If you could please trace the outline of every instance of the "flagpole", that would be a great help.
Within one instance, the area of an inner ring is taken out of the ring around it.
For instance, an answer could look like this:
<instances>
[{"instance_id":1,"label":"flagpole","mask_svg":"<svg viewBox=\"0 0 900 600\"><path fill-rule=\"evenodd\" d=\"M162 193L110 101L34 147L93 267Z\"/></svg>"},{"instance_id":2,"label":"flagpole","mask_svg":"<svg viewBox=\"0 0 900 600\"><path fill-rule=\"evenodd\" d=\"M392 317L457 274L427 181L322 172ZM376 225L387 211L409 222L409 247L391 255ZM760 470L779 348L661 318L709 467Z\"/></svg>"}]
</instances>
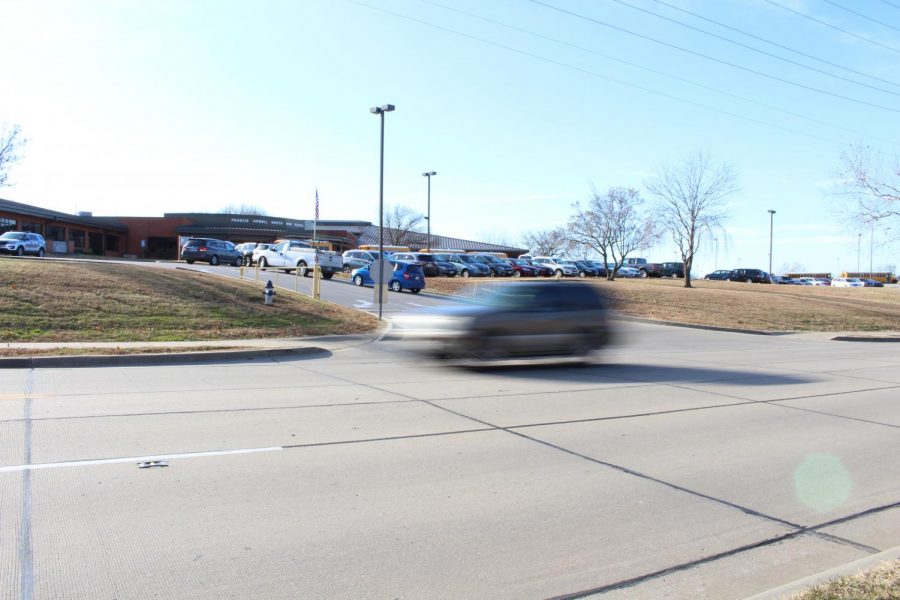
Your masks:
<instances>
[{"instance_id":1,"label":"flagpole","mask_svg":"<svg viewBox=\"0 0 900 600\"><path fill-rule=\"evenodd\" d=\"M314 232L313 238L315 250L315 259L313 279L313 299L318 300L320 299L320 278L319 255L319 244L317 234L317 227L319 216L319 199L317 187L316 186L315 197Z\"/></svg>"}]
</instances>

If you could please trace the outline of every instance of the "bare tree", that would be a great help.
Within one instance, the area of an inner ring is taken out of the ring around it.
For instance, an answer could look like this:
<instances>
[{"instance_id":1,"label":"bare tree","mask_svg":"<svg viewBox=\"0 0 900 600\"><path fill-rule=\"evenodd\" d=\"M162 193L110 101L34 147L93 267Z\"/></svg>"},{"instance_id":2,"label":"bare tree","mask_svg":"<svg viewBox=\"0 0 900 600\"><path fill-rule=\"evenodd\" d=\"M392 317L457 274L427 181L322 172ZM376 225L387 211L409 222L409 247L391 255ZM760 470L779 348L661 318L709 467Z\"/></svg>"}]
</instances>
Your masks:
<instances>
[{"instance_id":1,"label":"bare tree","mask_svg":"<svg viewBox=\"0 0 900 600\"><path fill-rule=\"evenodd\" d=\"M578 202L574 206L575 213L568 224L568 234L571 241L578 246L589 248L598 253L602 257L604 264L614 264L613 269L607 269L607 279L612 281L630 253L650 245L657 238L652 219L643 211L643 202L638 189L615 187L602 194L592 185L592 193L585 209Z\"/></svg>"},{"instance_id":2,"label":"bare tree","mask_svg":"<svg viewBox=\"0 0 900 600\"><path fill-rule=\"evenodd\" d=\"M238 205L234 204L230 204L222 208L221 213L226 214L232 214L254 216L267 216L268 214L264 209L258 206L249 204L242 204Z\"/></svg>"},{"instance_id":3,"label":"bare tree","mask_svg":"<svg viewBox=\"0 0 900 600\"><path fill-rule=\"evenodd\" d=\"M408 246L413 240L422 237L418 235L422 232L425 216L404 205L397 205L385 209L383 222L384 226L384 243L389 245Z\"/></svg>"},{"instance_id":4,"label":"bare tree","mask_svg":"<svg viewBox=\"0 0 900 600\"><path fill-rule=\"evenodd\" d=\"M570 248L571 244L565 229L561 227L549 229L532 231L522 233L522 242L529 250L533 255L556 256L564 252Z\"/></svg>"},{"instance_id":5,"label":"bare tree","mask_svg":"<svg viewBox=\"0 0 900 600\"><path fill-rule=\"evenodd\" d=\"M0 130L0 187L8 185L8 173L10 166L21 158L20 152L27 140L21 136L21 128L16 125L9 127L3 126Z\"/></svg>"},{"instance_id":6,"label":"bare tree","mask_svg":"<svg viewBox=\"0 0 900 600\"><path fill-rule=\"evenodd\" d=\"M870 226L885 219L900 217L900 160L889 164L880 152L874 151L867 146L857 145L842 153L840 166L835 174L838 183L834 191L835 195L848 202L847 211L850 222L856 226Z\"/></svg>"},{"instance_id":7,"label":"bare tree","mask_svg":"<svg viewBox=\"0 0 900 600\"><path fill-rule=\"evenodd\" d=\"M736 170L728 163L717 164L705 153L697 152L686 156L678 162L658 169L646 183L647 189L659 200L655 212L658 225L671 235L684 263L684 287L691 287L691 273L694 257L704 242L713 238L723 227L728 215L726 204L727 198L739 190Z\"/></svg>"}]
</instances>

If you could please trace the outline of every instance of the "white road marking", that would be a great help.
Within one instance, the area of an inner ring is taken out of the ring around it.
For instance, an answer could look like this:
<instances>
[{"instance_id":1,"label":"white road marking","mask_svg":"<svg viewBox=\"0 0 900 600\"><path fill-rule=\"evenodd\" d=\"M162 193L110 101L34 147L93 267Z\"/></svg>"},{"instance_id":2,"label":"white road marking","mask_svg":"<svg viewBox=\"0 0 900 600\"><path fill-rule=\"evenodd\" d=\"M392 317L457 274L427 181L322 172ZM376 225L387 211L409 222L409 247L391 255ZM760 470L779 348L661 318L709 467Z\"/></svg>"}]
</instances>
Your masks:
<instances>
[{"instance_id":1,"label":"white road marking","mask_svg":"<svg viewBox=\"0 0 900 600\"><path fill-rule=\"evenodd\" d=\"M62 462L29 464L0 467L0 473L22 472L28 470L76 467L123 463L134 463L185 458L193 458L277 451L284 450L280 447L269 447L199 452L142 456Z\"/></svg>"}]
</instances>

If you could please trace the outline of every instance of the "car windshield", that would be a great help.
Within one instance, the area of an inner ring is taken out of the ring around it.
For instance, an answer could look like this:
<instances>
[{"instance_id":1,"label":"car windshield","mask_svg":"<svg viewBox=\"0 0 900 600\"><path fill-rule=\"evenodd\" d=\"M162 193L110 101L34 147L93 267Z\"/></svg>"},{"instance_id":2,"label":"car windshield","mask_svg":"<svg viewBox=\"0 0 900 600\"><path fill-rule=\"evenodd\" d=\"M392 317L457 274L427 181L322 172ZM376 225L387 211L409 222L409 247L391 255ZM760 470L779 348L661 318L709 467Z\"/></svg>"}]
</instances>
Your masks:
<instances>
[{"instance_id":1,"label":"car windshield","mask_svg":"<svg viewBox=\"0 0 900 600\"><path fill-rule=\"evenodd\" d=\"M0 235L0 239L9 240L22 240L26 239L26 234L17 232L7 232Z\"/></svg>"}]
</instances>

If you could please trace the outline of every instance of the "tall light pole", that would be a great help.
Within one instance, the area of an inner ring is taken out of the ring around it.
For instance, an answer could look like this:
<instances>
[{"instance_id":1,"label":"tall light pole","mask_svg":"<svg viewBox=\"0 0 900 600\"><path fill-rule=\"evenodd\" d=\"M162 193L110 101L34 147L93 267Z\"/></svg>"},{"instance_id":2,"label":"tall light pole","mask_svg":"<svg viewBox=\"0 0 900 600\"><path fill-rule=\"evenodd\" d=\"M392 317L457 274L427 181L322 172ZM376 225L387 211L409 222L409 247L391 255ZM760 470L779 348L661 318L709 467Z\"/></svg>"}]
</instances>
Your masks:
<instances>
[{"instance_id":1,"label":"tall light pole","mask_svg":"<svg viewBox=\"0 0 900 600\"><path fill-rule=\"evenodd\" d=\"M861 231L858 235L858 252L857 269L857 273L859 273L861 268L861 264L860 260L861 254L861 238L862 234Z\"/></svg>"},{"instance_id":2,"label":"tall light pole","mask_svg":"<svg viewBox=\"0 0 900 600\"><path fill-rule=\"evenodd\" d=\"M770 238L769 261L769 275L771 279L772 273L773 251L773 225L775 210L769 209L768 212L770 215Z\"/></svg>"},{"instance_id":3,"label":"tall light pole","mask_svg":"<svg viewBox=\"0 0 900 600\"><path fill-rule=\"evenodd\" d=\"M427 214L426 218L427 224L427 247L430 252L432 248L431 237L431 217L430 212L431 180L432 176L436 175L436 171L431 171L429 172L422 173L422 176L427 177L428 181L427 204Z\"/></svg>"},{"instance_id":4,"label":"tall light pole","mask_svg":"<svg viewBox=\"0 0 900 600\"><path fill-rule=\"evenodd\" d=\"M871 225L870 230L870 268L868 277L871 277L873 272L873 264L874 242L874 221Z\"/></svg>"},{"instance_id":5,"label":"tall light pole","mask_svg":"<svg viewBox=\"0 0 900 600\"><path fill-rule=\"evenodd\" d=\"M379 262L384 261L383 242L383 184L384 162L384 116L386 112L391 112L395 110L395 106L391 104L387 104L379 107L372 107L369 112L380 116L380 167L379 190ZM383 282L375 282L378 286L378 312L379 320L382 320L383 298Z\"/></svg>"},{"instance_id":6,"label":"tall light pole","mask_svg":"<svg viewBox=\"0 0 900 600\"><path fill-rule=\"evenodd\" d=\"M718 237L714 238L715 246L715 262L714 271L717 270L718 258Z\"/></svg>"}]
</instances>

